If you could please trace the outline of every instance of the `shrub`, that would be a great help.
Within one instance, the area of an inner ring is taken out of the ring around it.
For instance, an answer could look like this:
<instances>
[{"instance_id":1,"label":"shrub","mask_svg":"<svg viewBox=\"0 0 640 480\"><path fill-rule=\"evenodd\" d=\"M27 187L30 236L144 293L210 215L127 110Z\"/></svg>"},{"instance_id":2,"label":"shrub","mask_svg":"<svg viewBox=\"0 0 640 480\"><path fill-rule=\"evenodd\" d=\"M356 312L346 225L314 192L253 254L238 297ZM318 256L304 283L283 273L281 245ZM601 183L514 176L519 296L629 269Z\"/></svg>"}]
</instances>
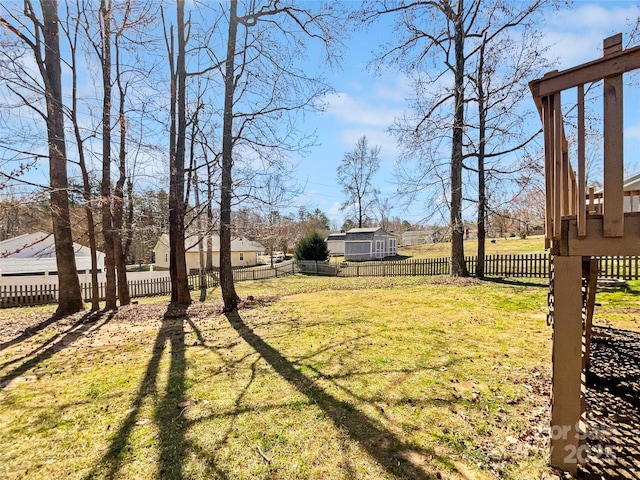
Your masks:
<instances>
[{"instance_id":1,"label":"shrub","mask_svg":"<svg viewBox=\"0 0 640 480\"><path fill-rule=\"evenodd\" d=\"M295 258L298 260L310 260L323 261L327 260L329 253L327 243L318 232L312 231L300 240L296 245L294 252Z\"/></svg>"}]
</instances>

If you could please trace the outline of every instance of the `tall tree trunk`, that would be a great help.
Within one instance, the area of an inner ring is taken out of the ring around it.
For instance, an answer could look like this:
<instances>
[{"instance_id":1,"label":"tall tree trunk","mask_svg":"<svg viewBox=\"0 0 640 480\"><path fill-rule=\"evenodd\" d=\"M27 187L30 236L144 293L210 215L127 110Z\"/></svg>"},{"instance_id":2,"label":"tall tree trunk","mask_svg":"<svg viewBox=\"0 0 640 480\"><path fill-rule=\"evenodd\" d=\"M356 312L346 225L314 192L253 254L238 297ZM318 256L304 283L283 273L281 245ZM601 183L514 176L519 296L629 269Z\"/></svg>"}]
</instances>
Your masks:
<instances>
[{"instance_id":1,"label":"tall tree trunk","mask_svg":"<svg viewBox=\"0 0 640 480\"><path fill-rule=\"evenodd\" d=\"M118 298L120 305L128 305L130 302L130 295L128 286L126 264L126 259L123 242L124 237L123 233L124 215L124 186L126 179L126 134L127 132L125 114L125 100L126 94L122 82L119 65L119 51L117 48L116 53L116 73L119 95L119 114L120 134L119 157L119 176L115 186L114 195L114 209L113 220L115 253L117 272Z\"/></svg>"},{"instance_id":2,"label":"tall tree trunk","mask_svg":"<svg viewBox=\"0 0 640 480\"><path fill-rule=\"evenodd\" d=\"M101 206L105 252L106 283L105 292L105 309L110 310L117 308L116 299L116 274L115 270L116 258L111 208L111 103L112 92L111 77L111 0L102 0L100 10L103 25L101 30L103 100L102 125L103 142L102 148Z\"/></svg>"},{"instance_id":3,"label":"tall tree trunk","mask_svg":"<svg viewBox=\"0 0 640 480\"><path fill-rule=\"evenodd\" d=\"M462 219L462 177L463 155L464 111L464 70L465 66L464 47L464 11L463 0L459 0L454 21L454 50L456 67L454 81L454 122L452 134L451 179L450 225L451 229L451 276L467 276L468 274L464 258L464 229Z\"/></svg>"},{"instance_id":4,"label":"tall tree trunk","mask_svg":"<svg viewBox=\"0 0 640 480\"><path fill-rule=\"evenodd\" d=\"M91 310L95 311L99 310L99 294L96 233L92 202L93 195L85 158L84 141L81 134L78 119L78 109L77 86L78 68L76 59L77 47L77 34L74 38L69 37L71 54L72 94L71 120L78 151L78 164L80 168L83 185L82 195L85 203L84 207L87 220L87 232L89 240L91 267Z\"/></svg>"},{"instance_id":5,"label":"tall tree trunk","mask_svg":"<svg viewBox=\"0 0 640 480\"><path fill-rule=\"evenodd\" d=\"M206 258L206 271L209 272L213 271L213 255L212 253L213 249L212 242L213 220L213 209L212 205L213 201L212 174L212 170L210 165L207 161L208 182L207 180L207 235ZM206 162L206 155L205 160Z\"/></svg>"},{"instance_id":6,"label":"tall tree trunk","mask_svg":"<svg viewBox=\"0 0 640 480\"><path fill-rule=\"evenodd\" d=\"M201 207L199 193L199 188L197 171L194 171L193 178L194 195L196 207L196 211L198 212L198 242L199 264L200 302L204 302L206 300L207 280L206 282L205 265L204 238L204 229L203 212L201 211Z\"/></svg>"},{"instance_id":7,"label":"tall tree trunk","mask_svg":"<svg viewBox=\"0 0 640 480\"><path fill-rule=\"evenodd\" d=\"M172 135L176 141L175 148L171 159L170 174L169 216L170 224L170 274L172 283L171 304L190 305L191 299L188 284L185 249L185 230L184 226L185 208L184 192L186 117L186 84L185 45L184 0L177 0L177 24L178 48L175 73L172 77L172 108L175 113L173 105L177 103L177 133ZM174 130L176 125L172 122Z\"/></svg>"},{"instance_id":8,"label":"tall tree trunk","mask_svg":"<svg viewBox=\"0 0 640 480\"><path fill-rule=\"evenodd\" d=\"M126 230L126 237L124 245L124 249L123 253L126 259L127 257L128 259L133 239L133 230L134 208L134 202L133 183L130 178L127 182L127 214L125 232Z\"/></svg>"},{"instance_id":9,"label":"tall tree trunk","mask_svg":"<svg viewBox=\"0 0 640 480\"><path fill-rule=\"evenodd\" d=\"M476 275L479 279L484 277L485 248L486 234L486 202L485 169L486 126L485 94L484 89L484 57L486 41L486 34L479 52L479 59L477 79L478 106L479 124L478 169L478 201L477 224L477 252Z\"/></svg>"},{"instance_id":10,"label":"tall tree trunk","mask_svg":"<svg viewBox=\"0 0 640 480\"><path fill-rule=\"evenodd\" d=\"M43 78L46 88L47 127L51 192L50 200L59 284L59 299L56 314L67 315L82 310L84 306L76 265L71 229L69 207L67 167L63 105L62 100L61 67L57 0L41 0L43 23L42 29L45 48Z\"/></svg>"},{"instance_id":11,"label":"tall tree trunk","mask_svg":"<svg viewBox=\"0 0 640 480\"><path fill-rule=\"evenodd\" d=\"M238 23L237 12L237 0L231 0L230 4L228 37L224 79L225 91L223 120L221 188L220 215L220 282L224 304L224 310L228 312L237 310L239 298L236 292L233 277L231 257L231 217L232 183L232 172L233 160L232 156L233 144L233 105L235 90L235 59Z\"/></svg>"}]
</instances>

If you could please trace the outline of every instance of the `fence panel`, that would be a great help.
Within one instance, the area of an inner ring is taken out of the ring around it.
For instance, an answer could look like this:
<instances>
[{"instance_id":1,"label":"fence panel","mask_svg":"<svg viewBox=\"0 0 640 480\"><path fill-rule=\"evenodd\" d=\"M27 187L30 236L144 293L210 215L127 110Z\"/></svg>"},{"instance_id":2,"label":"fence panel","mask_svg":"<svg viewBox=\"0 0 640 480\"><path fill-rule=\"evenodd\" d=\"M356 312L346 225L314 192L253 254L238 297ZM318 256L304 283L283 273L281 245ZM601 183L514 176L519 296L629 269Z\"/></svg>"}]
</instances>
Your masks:
<instances>
[{"instance_id":1,"label":"fence panel","mask_svg":"<svg viewBox=\"0 0 640 480\"><path fill-rule=\"evenodd\" d=\"M295 262L255 268L233 270L234 281L262 280L290 275L298 272L315 275L329 275L345 277L372 276L425 276L446 275L450 274L450 262L448 257L427 259L413 259L396 261L343 262L339 264L320 262ZM548 278L550 271L550 258L548 254L511 254L507 255L486 255L484 262L485 276L491 276L533 278ZM56 284L28 285L0 285L0 308L49 304L58 302L58 288ZM640 256L611 256L609 257L598 257L601 277L617 278L627 280L640 280ZM171 291L170 277L128 281L131 298L149 296L168 295ZM218 272L209 272L204 278L207 288L217 287L219 283ZM467 256L464 261L470 273L474 273L477 260L477 256ZM91 283L81 283L81 289L85 301L91 301ZM200 289L200 275L193 275L188 278L190 289ZM104 300L105 290L105 283L99 283L100 300Z\"/></svg>"}]
</instances>

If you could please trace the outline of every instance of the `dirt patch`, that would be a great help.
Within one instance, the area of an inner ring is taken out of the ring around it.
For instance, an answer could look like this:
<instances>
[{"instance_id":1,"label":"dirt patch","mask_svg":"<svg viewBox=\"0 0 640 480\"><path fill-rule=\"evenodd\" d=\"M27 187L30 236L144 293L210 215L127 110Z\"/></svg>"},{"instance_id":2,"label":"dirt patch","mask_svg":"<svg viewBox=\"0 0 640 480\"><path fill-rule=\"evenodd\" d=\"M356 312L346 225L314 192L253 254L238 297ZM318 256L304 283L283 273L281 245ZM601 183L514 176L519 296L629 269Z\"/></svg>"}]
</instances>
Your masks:
<instances>
[{"instance_id":1,"label":"dirt patch","mask_svg":"<svg viewBox=\"0 0 640 480\"><path fill-rule=\"evenodd\" d=\"M201 327L206 326L208 322L214 322L223 311L223 305L221 301L194 303L187 308L177 308L166 303L146 304L133 304L121 307L112 312L81 312L61 318L54 317L51 312L41 312L21 316L18 309L15 316L0 323L0 350L16 344L21 349L30 350L29 346L35 343L41 343L44 338L58 342L61 349L73 343L73 347L105 347L135 342L143 343L153 340L153 335L145 335L156 332L160 329L185 328L186 333L191 330L186 320L196 320ZM251 296L239 302L240 309L248 309L271 304L279 297L274 296L256 297Z\"/></svg>"}]
</instances>

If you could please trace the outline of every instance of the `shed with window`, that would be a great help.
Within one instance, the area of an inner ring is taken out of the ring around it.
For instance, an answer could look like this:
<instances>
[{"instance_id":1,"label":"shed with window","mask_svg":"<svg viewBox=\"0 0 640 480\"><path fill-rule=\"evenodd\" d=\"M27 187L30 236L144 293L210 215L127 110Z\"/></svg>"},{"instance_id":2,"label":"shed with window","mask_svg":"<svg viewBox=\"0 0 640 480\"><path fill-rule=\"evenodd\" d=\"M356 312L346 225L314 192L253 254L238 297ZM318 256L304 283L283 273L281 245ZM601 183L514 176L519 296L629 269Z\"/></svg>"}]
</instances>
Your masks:
<instances>
[{"instance_id":1,"label":"shed with window","mask_svg":"<svg viewBox=\"0 0 640 480\"><path fill-rule=\"evenodd\" d=\"M395 234L387 232L381 228L377 227L369 228L355 228L346 232L344 243L344 252L345 260L352 261L362 261L387 257L397 255L397 248L398 238Z\"/></svg>"}]
</instances>

